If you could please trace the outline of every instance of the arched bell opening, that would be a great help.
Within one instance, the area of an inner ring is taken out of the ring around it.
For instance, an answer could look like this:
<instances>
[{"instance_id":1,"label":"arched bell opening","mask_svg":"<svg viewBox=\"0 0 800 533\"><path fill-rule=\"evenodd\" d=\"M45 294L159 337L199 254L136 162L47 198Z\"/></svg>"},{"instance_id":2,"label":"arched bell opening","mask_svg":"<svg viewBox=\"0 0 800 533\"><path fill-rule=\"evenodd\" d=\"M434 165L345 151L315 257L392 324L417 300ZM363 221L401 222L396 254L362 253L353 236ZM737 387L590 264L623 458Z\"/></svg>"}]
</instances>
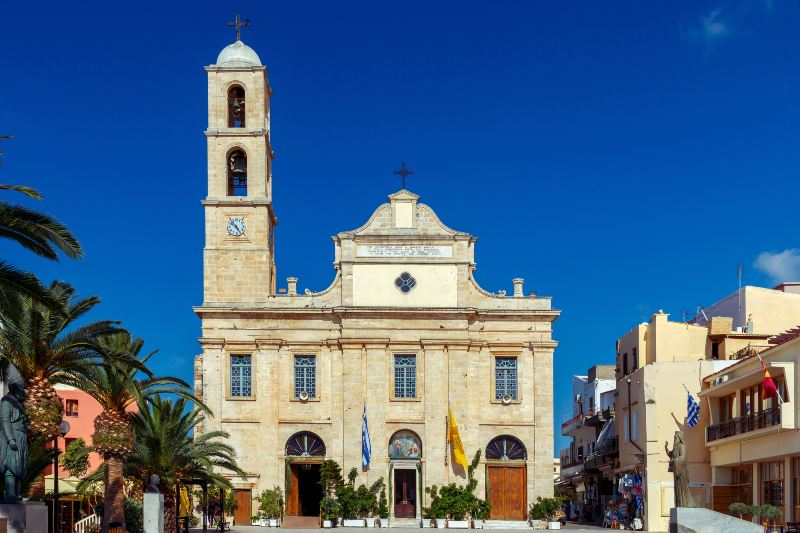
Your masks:
<instances>
[{"instance_id":1,"label":"arched bell opening","mask_svg":"<svg viewBox=\"0 0 800 533\"><path fill-rule=\"evenodd\" d=\"M235 149L228 154L227 161L227 196L247 196L247 157L245 152L240 149Z\"/></svg>"},{"instance_id":2,"label":"arched bell opening","mask_svg":"<svg viewBox=\"0 0 800 533\"><path fill-rule=\"evenodd\" d=\"M246 123L245 92L241 86L232 86L228 92L228 127L233 128L244 128Z\"/></svg>"}]
</instances>

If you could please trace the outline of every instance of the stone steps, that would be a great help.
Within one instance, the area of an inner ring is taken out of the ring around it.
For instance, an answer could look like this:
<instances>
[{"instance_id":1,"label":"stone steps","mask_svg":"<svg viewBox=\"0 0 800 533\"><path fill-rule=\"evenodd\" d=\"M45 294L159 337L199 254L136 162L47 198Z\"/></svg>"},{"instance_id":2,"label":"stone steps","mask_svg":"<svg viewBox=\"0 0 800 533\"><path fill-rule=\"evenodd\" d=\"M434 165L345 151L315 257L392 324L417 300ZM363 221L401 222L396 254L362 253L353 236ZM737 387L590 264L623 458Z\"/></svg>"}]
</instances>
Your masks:
<instances>
[{"instance_id":1,"label":"stone steps","mask_svg":"<svg viewBox=\"0 0 800 533\"><path fill-rule=\"evenodd\" d=\"M401 528L420 528L420 523L419 519L413 518L394 518L390 520L390 527Z\"/></svg>"},{"instance_id":2,"label":"stone steps","mask_svg":"<svg viewBox=\"0 0 800 533\"><path fill-rule=\"evenodd\" d=\"M483 529L530 529L530 526L527 521L516 521L494 520L487 520L484 524Z\"/></svg>"}]
</instances>

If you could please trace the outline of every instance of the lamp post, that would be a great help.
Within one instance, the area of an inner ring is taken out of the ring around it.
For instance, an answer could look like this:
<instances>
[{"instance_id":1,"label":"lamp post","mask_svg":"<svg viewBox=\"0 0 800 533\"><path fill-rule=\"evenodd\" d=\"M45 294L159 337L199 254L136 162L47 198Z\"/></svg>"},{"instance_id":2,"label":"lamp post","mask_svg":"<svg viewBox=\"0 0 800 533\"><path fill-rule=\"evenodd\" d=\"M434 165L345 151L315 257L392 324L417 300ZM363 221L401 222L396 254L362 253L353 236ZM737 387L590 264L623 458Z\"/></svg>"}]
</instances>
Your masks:
<instances>
[{"instance_id":1,"label":"lamp post","mask_svg":"<svg viewBox=\"0 0 800 533\"><path fill-rule=\"evenodd\" d=\"M59 462L58 460L60 453L58 446L58 434L53 440L55 454L53 467L54 471L53 491L54 495L53 506L53 533L60 533L59 512L59 501L58 472ZM61 437L64 438L70 429L70 425L67 421L62 420L59 427L59 432Z\"/></svg>"}]
</instances>

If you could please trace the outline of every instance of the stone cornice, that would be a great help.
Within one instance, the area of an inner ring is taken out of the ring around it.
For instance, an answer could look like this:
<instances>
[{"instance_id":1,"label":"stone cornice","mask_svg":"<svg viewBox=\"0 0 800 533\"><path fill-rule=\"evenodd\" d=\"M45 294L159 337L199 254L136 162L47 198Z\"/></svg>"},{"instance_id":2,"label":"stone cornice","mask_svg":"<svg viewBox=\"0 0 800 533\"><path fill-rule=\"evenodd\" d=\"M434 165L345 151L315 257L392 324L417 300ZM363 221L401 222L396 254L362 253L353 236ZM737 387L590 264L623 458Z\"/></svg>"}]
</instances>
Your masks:
<instances>
[{"instance_id":1,"label":"stone cornice","mask_svg":"<svg viewBox=\"0 0 800 533\"><path fill-rule=\"evenodd\" d=\"M261 137L269 135L269 130L262 128L255 129L241 128L209 128L204 133L206 137Z\"/></svg>"}]
</instances>

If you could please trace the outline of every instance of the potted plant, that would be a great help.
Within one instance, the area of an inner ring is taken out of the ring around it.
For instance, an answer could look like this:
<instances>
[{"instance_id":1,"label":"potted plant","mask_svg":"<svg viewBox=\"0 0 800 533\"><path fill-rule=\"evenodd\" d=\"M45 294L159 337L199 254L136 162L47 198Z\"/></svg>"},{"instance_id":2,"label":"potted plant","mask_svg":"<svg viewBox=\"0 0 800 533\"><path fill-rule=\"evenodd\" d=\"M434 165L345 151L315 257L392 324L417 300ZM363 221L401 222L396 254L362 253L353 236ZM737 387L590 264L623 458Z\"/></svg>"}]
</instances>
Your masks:
<instances>
[{"instance_id":1,"label":"potted plant","mask_svg":"<svg viewBox=\"0 0 800 533\"><path fill-rule=\"evenodd\" d=\"M272 489L264 489L259 497L259 510L263 515L262 519L269 521L265 525L272 527L278 527L283 514L284 504L282 490L276 486Z\"/></svg>"},{"instance_id":2,"label":"potted plant","mask_svg":"<svg viewBox=\"0 0 800 533\"><path fill-rule=\"evenodd\" d=\"M491 507L490 502L483 500L478 503L472 514L473 518L473 528L478 529L482 529L484 525L485 521L489 516Z\"/></svg>"},{"instance_id":3,"label":"potted plant","mask_svg":"<svg viewBox=\"0 0 800 533\"><path fill-rule=\"evenodd\" d=\"M764 532L769 532L774 531L775 520L781 517L781 511L778 507L768 504L765 504L754 507L753 512L754 516L757 516L759 521L764 528Z\"/></svg>"},{"instance_id":4,"label":"potted plant","mask_svg":"<svg viewBox=\"0 0 800 533\"><path fill-rule=\"evenodd\" d=\"M558 515L560 511L561 503L561 499L557 498L544 498L538 497L537 502L530 505L529 511L529 515L532 520L542 520L548 523L548 529L552 530L561 529L561 524L558 520Z\"/></svg>"},{"instance_id":5,"label":"potted plant","mask_svg":"<svg viewBox=\"0 0 800 533\"><path fill-rule=\"evenodd\" d=\"M467 470L467 484L462 486L455 483L451 483L440 488L435 485L424 490L430 495L430 506L422 510L425 516L430 516L436 519L437 527L460 528L470 528L470 519L477 520L481 527L485 518L489 512L490 506L488 502L477 497L474 493L477 483L474 473L480 461L482 450L478 450Z\"/></svg>"},{"instance_id":6,"label":"potted plant","mask_svg":"<svg viewBox=\"0 0 800 533\"><path fill-rule=\"evenodd\" d=\"M260 515L252 515L251 518L251 525L258 526L263 526L264 524L262 523L263 519Z\"/></svg>"},{"instance_id":7,"label":"potted plant","mask_svg":"<svg viewBox=\"0 0 800 533\"><path fill-rule=\"evenodd\" d=\"M381 477L382 487L378 501L377 512L380 522L380 528L389 528L389 513L385 482L384 484Z\"/></svg>"},{"instance_id":8,"label":"potted plant","mask_svg":"<svg viewBox=\"0 0 800 533\"><path fill-rule=\"evenodd\" d=\"M730 504L729 511L740 519L744 520L746 515L753 515L754 506L750 505L740 502L735 502Z\"/></svg>"},{"instance_id":9,"label":"potted plant","mask_svg":"<svg viewBox=\"0 0 800 533\"><path fill-rule=\"evenodd\" d=\"M355 487L355 480L358 474L356 468L352 468L348 475L347 482L337 488L336 493L336 498L339 503L342 522L343 527L365 527L364 512L364 500L366 487L361 490L363 485L357 489Z\"/></svg>"},{"instance_id":10,"label":"potted plant","mask_svg":"<svg viewBox=\"0 0 800 533\"><path fill-rule=\"evenodd\" d=\"M333 527L337 524L340 513L340 507L338 502L330 495L325 495L320 502L320 510L322 521L322 528L329 528Z\"/></svg>"},{"instance_id":11,"label":"potted plant","mask_svg":"<svg viewBox=\"0 0 800 533\"><path fill-rule=\"evenodd\" d=\"M223 503L223 506L225 514L225 520L226 524L230 526L234 524L234 516L235 512L238 508L238 504L234 490L230 490L225 493L225 499Z\"/></svg>"}]
</instances>

